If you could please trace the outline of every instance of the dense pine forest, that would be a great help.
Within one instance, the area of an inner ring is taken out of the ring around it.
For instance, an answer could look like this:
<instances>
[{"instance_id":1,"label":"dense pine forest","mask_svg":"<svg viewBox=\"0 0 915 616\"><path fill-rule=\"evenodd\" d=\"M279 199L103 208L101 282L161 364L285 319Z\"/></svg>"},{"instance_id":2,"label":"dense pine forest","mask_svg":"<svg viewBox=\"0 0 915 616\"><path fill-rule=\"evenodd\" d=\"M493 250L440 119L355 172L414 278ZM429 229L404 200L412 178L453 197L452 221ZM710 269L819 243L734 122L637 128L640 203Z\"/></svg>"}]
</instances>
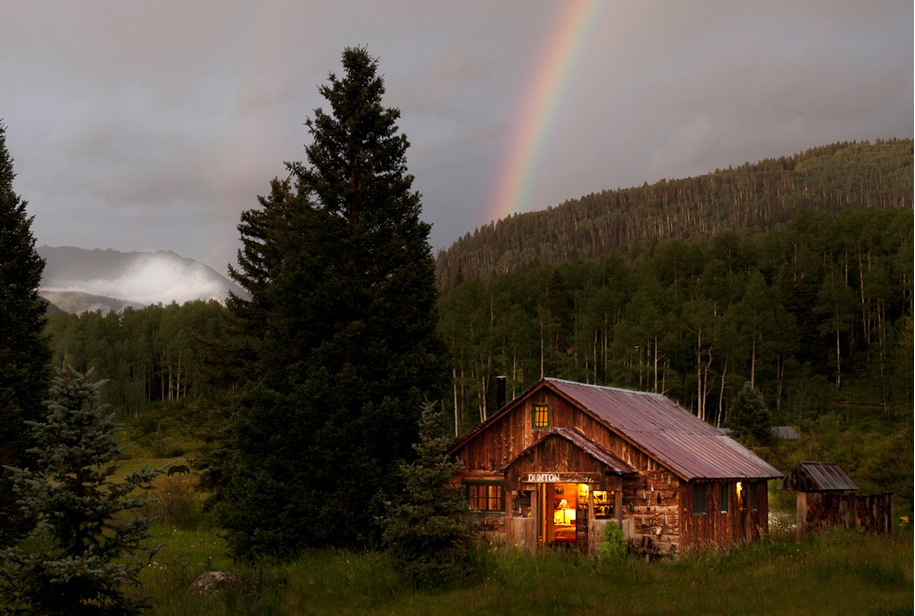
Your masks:
<instances>
[{"instance_id":1,"label":"dense pine forest","mask_svg":"<svg viewBox=\"0 0 915 616\"><path fill-rule=\"evenodd\" d=\"M495 376L508 376L509 397L547 376L663 393L708 422L725 428L735 399L746 383L762 393L773 423L797 426L806 440L802 455L842 462L863 488L896 490L910 504L913 375L912 288L913 272L912 141L828 145L799 155L718 171L704 176L591 195L546 211L513 216L470 234L438 257L440 333L449 350L451 380L443 406L454 418L456 435L469 429L495 411ZM215 434L225 417L223 400L238 386L238 374L206 352L212 342L230 339L225 310L219 303L196 302L115 313L49 316L48 329L57 365L66 363L111 380L106 397L123 416L138 416L151 409L192 408L196 418L193 428Z\"/></svg>"}]
</instances>

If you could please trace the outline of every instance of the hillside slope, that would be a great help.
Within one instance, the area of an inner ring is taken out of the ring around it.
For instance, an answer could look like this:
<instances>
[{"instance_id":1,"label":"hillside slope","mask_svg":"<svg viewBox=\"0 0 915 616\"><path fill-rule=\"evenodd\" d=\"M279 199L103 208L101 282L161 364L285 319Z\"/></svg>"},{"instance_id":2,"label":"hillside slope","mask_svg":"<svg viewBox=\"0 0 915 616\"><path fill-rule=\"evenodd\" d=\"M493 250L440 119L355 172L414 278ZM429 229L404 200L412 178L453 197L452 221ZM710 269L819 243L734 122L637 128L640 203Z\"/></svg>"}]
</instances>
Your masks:
<instances>
[{"instance_id":1,"label":"hillside slope","mask_svg":"<svg viewBox=\"0 0 915 616\"><path fill-rule=\"evenodd\" d=\"M460 278L487 280L495 275L542 264L563 262L571 258L594 259L615 250L640 248L662 239L715 235L725 230L769 229L804 210L825 211L862 207L881 208L912 207L913 181L913 142L909 139L858 143L837 143L790 156L716 171L707 175L591 194L542 211L514 215L474 230L437 255L436 266L439 289L447 293Z\"/></svg>"},{"instance_id":2,"label":"hillside slope","mask_svg":"<svg viewBox=\"0 0 915 616\"><path fill-rule=\"evenodd\" d=\"M66 312L76 313L98 310L120 310L127 306L137 307L155 304L183 303L194 300L225 300L230 290L239 295L244 295L243 291L228 279L204 264L169 251L145 252L123 252L109 250L40 246L37 252L47 261L39 294Z\"/></svg>"}]
</instances>

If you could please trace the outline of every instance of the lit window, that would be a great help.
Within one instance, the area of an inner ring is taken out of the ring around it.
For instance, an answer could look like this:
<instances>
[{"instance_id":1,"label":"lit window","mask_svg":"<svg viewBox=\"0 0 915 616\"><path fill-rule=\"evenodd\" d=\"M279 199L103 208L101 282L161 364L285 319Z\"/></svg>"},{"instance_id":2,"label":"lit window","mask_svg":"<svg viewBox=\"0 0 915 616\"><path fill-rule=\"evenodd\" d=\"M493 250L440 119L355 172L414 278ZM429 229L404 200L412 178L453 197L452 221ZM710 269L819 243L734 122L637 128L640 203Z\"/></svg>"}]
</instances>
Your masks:
<instances>
[{"instance_id":1,"label":"lit window","mask_svg":"<svg viewBox=\"0 0 915 616\"><path fill-rule=\"evenodd\" d=\"M720 513L728 513L729 509L729 484L722 482L720 485Z\"/></svg>"},{"instance_id":2,"label":"lit window","mask_svg":"<svg viewBox=\"0 0 915 616\"><path fill-rule=\"evenodd\" d=\"M497 512L504 513L505 506L504 495L504 482L500 481L483 481L475 482L469 481L464 483L468 505L471 511L492 512Z\"/></svg>"},{"instance_id":3,"label":"lit window","mask_svg":"<svg viewBox=\"0 0 915 616\"><path fill-rule=\"evenodd\" d=\"M697 483L693 485L693 516L707 515L707 483Z\"/></svg>"},{"instance_id":4,"label":"lit window","mask_svg":"<svg viewBox=\"0 0 915 616\"><path fill-rule=\"evenodd\" d=\"M532 410L532 429L550 429L550 408L548 404L534 404Z\"/></svg>"},{"instance_id":5,"label":"lit window","mask_svg":"<svg viewBox=\"0 0 915 616\"><path fill-rule=\"evenodd\" d=\"M736 486L737 496L738 509L742 511L746 509L746 493L743 486L743 482L737 482Z\"/></svg>"}]
</instances>

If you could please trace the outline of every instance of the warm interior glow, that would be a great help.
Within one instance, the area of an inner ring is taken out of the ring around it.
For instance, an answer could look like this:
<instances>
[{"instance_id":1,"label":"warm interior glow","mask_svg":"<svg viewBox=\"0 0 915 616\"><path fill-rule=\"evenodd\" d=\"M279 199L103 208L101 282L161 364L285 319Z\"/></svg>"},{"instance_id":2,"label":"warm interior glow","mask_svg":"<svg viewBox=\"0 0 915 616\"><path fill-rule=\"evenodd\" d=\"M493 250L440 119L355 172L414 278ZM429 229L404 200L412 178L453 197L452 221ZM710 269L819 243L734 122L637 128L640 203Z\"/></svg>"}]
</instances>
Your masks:
<instances>
[{"instance_id":1,"label":"warm interior glow","mask_svg":"<svg viewBox=\"0 0 915 616\"><path fill-rule=\"evenodd\" d=\"M562 509L554 512L554 524L559 525L569 525L574 523L576 519L576 509Z\"/></svg>"}]
</instances>

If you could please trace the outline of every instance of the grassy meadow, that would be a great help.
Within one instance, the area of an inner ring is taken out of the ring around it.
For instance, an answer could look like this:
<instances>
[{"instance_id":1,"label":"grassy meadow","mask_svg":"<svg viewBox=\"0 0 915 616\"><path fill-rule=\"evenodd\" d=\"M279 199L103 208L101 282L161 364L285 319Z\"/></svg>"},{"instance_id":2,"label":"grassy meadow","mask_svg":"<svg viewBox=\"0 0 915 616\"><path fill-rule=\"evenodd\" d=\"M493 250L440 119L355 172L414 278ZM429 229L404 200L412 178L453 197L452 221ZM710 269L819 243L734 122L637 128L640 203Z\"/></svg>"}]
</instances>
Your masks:
<instances>
[{"instance_id":1,"label":"grassy meadow","mask_svg":"<svg viewBox=\"0 0 915 616\"><path fill-rule=\"evenodd\" d=\"M907 615L913 612L913 566L911 534L889 538L872 538L845 532L827 533L799 543L789 537L775 537L753 545L734 549L693 554L676 562L648 562L634 558L611 564L599 563L569 551L551 551L536 555L489 547L481 552L482 579L461 588L436 592L420 592L407 588L381 554L331 551L310 551L289 565L267 564L257 567L236 566L226 558L222 542L213 531L186 531L157 527L154 540L165 544L144 575L144 592L151 594L154 615L307 614L444 614L488 614L499 615L623 613L628 614L846 614ZM243 574L260 589L256 595L226 593L208 598L187 597L186 590L197 574L210 569L230 570Z\"/></svg>"},{"instance_id":2,"label":"grassy meadow","mask_svg":"<svg viewBox=\"0 0 915 616\"><path fill-rule=\"evenodd\" d=\"M405 584L383 554L325 550L308 552L290 564L264 562L253 566L233 562L209 513L203 511L204 494L197 490L197 476L161 475L156 479L155 499L143 512L155 519L150 544L162 546L142 575L143 593L150 596L153 616L285 615L312 614L443 615L479 614L508 615L554 614L566 616L600 613L638 614L840 614L909 615L913 613L913 533L911 524L898 525L894 537L870 537L838 528L798 542L793 529L794 493L770 492L770 501L775 513L768 538L755 544L723 550L710 549L685 555L676 561L647 562L634 556L615 563L598 562L565 549L533 555L494 546L481 546L478 558L480 573L460 588L434 592L416 591ZM194 459L203 441L173 439L177 431L160 424L140 431L130 425L121 436L126 456L118 476L143 467L162 468ZM259 591L251 596L227 591L209 598L189 597L186 590L199 574L212 570L230 571L244 575Z\"/></svg>"},{"instance_id":3,"label":"grassy meadow","mask_svg":"<svg viewBox=\"0 0 915 616\"><path fill-rule=\"evenodd\" d=\"M153 616L223 615L372 614L384 615L537 614L585 615L600 611L628 614L843 614L906 615L913 614L913 543L911 526L901 526L894 537L871 537L837 528L798 542L792 529L776 527L763 542L722 550L710 549L685 555L677 561L648 562L634 556L615 563L598 562L567 549L532 555L496 546L481 546L478 557L480 574L461 588L425 593L406 586L382 554L324 550L309 551L292 563L237 564L227 555L223 539L202 509L202 495L195 490L196 477L162 476L157 480L156 500L145 512L156 517L150 544L162 546L142 575L143 592L150 596ZM251 596L229 591L209 598L189 597L186 590L198 575L214 569L244 574L259 590ZM146 459L150 467L161 460Z\"/></svg>"}]
</instances>

